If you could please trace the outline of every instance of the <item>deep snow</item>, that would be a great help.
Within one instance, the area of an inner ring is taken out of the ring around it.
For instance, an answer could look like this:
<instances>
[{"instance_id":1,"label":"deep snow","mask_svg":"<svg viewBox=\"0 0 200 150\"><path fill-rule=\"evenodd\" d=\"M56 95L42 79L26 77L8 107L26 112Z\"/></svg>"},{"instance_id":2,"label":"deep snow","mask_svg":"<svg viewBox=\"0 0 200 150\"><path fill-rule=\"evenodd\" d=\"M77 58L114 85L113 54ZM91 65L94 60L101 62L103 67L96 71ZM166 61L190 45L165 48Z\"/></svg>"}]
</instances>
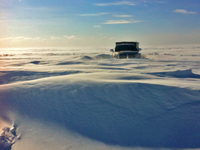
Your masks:
<instances>
[{"instance_id":1,"label":"deep snow","mask_svg":"<svg viewBox=\"0 0 200 150\"><path fill-rule=\"evenodd\" d=\"M108 49L84 49L48 48L10 49L0 49L0 133L3 133L3 127L7 126L11 128L15 125L17 127L15 143L12 146L12 150L53 150L57 149L62 150L71 149L75 150L84 149L117 149L121 150L140 149L171 149L176 148L183 149L192 148L190 149L200 148L200 52L200 45L188 45L186 46L171 46L149 47L143 48L142 54L147 56L147 58L139 59L113 59Z\"/></svg>"}]
</instances>

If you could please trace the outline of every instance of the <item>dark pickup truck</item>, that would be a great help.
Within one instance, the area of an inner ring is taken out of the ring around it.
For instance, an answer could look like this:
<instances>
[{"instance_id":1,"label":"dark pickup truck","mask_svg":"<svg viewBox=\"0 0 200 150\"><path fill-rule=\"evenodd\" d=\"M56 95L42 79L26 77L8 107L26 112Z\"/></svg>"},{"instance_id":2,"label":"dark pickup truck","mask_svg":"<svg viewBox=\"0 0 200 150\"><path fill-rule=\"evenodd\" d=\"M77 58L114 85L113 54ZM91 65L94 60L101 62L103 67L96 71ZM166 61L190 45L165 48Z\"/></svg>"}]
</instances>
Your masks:
<instances>
[{"instance_id":1,"label":"dark pickup truck","mask_svg":"<svg viewBox=\"0 0 200 150\"><path fill-rule=\"evenodd\" d=\"M141 51L141 48L139 48L139 42L116 42L116 45L114 51L113 49L109 50L114 53L112 54L114 58L138 58L142 55L138 52Z\"/></svg>"}]
</instances>

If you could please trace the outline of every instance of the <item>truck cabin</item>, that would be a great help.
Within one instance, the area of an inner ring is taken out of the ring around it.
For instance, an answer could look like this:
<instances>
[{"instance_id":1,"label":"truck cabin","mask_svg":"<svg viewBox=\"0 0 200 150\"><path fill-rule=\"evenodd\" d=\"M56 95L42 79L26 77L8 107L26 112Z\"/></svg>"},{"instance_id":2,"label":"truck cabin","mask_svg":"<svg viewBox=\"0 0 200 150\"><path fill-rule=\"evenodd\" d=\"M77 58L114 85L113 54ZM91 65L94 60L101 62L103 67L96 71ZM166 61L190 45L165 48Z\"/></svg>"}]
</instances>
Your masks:
<instances>
[{"instance_id":1,"label":"truck cabin","mask_svg":"<svg viewBox=\"0 0 200 150\"><path fill-rule=\"evenodd\" d=\"M128 51L139 51L139 42L116 42L115 52Z\"/></svg>"}]
</instances>

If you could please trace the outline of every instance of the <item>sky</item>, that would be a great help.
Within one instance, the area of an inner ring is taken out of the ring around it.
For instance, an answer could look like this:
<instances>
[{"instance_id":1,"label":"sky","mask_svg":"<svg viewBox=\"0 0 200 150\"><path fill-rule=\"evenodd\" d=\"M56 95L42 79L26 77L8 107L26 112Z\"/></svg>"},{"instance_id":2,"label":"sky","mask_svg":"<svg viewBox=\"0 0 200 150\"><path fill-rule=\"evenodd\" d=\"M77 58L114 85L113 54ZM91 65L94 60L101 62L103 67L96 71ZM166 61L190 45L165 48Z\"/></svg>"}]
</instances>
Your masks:
<instances>
[{"instance_id":1,"label":"sky","mask_svg":"<svg viewBox=\"0 0 200 150\"><path fill-rule=\"evenodd\" d=\"M94 0L14 0L0 0L0 47L105 47L114 46L116 41L138 41L142 45L195 44L200 44L200 0Z\"/></svg>"}]
</instances>

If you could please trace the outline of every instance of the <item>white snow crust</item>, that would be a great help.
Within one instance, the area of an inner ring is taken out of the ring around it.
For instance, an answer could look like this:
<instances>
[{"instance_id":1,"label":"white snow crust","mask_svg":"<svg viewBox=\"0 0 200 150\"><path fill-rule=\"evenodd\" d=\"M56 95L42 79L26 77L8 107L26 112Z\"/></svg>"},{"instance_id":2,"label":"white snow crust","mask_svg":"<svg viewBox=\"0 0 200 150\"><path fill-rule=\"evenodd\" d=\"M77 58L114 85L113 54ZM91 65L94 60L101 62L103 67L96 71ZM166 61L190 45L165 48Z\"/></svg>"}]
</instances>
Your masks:
<instances>
[{"instance_id":1,"label":"white snow crust","mask_svg":"<svg viewBox=\"0 0 200 150\"><path fill-rule=\"evenodd\" d=\"M147 58L127 59L114 59L107 48L70 49L64 48L42 48L0 49L0 135L3 131L3 128L16 126L16 136L20 137L12 146L9 150L84 150L108 150L167 149L200 149L200 45L184 45L172 46L151 46L143 48L141 54Z\"/></svg>"}]
</instances>

